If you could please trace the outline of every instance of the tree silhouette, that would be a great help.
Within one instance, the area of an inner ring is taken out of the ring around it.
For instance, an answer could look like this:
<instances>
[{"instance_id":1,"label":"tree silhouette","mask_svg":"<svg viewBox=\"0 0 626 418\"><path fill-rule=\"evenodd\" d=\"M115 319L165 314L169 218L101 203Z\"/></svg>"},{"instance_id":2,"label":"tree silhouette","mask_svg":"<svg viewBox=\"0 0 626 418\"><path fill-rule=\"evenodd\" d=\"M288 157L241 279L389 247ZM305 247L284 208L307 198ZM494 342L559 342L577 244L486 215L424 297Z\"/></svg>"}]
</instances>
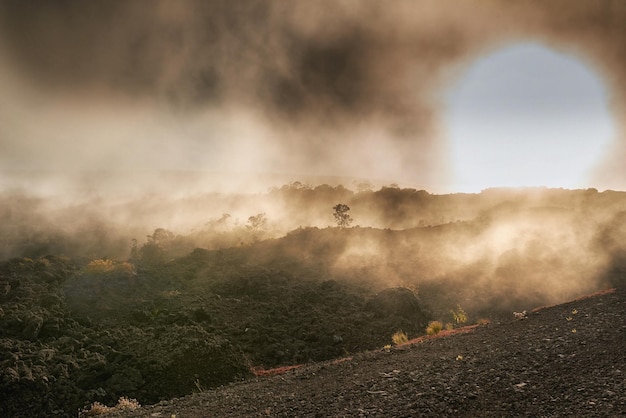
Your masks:
<instances>
[{"instance_id":1,"label":"tree silhouette","mask_svg":"<svg viewBox=\"0 0 626 418\"><path fill-rule=\"evenodd\" d=\"M266 225L267 221L267 219L265 213L260 213L254 216L250 216L248 219L248 223L246 226L246 228L252 231L256 231L261 229Z\"/></svg>"},{"instance_id":2,"label":"tree silhouette","mask_svg":"<svg viewBox=\"0 0 626 418\"><path fill-rule=\"evenodd\" d=\"M342 228L349 226L353 220L350 216L348 212L350 211L350 207L344 204L339 203L333 207L334 212L333 215L338 226Z\"/></svg>"}]
</instances>

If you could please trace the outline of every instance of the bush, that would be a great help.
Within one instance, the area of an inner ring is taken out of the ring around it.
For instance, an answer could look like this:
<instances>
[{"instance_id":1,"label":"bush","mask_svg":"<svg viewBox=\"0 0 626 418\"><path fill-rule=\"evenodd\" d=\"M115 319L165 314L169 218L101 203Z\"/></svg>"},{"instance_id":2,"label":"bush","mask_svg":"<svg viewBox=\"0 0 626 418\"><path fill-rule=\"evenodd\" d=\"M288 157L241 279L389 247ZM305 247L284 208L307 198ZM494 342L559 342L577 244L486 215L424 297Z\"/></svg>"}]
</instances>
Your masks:
<instances>
[{"instance_id":1,"label":"bush","mask_svg":"<svg viewBox=\"0 0 626 418\"><path fill-rule=\"evenodd\" d=\"M467 322L468 318L468 317L466 313L460 305L457 305L457 310L452 310L451 312L457 325L461 325Z\"/></svg>"},{"instance_id":2,"label":"bush","mask_svg":"<svg viewBox=\"0 0 626 418\"><path fill-rule=\"evenodd\" d=\"M82 410L79 414L79 416L93 416L107 414L112 412L123 411L131 411L140 408L141 406L137 400L124 397L120 397L116 406L109 407L98 402L94 402L88 410Z\"/></svg>"},{"instance_id":3,"label":"bush","mask_svg":"<svg viewBox=\"0 0 626 418\"><path fill-rule=\"evenodd\" d=\"M117 263L112 260L106 259L94 259L87 264L85 268L85 273L92 275L103 275L111 273L115 273L124 276L131 276L135 275L135 268L133 264L128 262Z\"/></svg>"},{"instance_id":4,"label":"bush","mask_svg":"<svg viewBox=\"0 0 626 418\"><path fill-rule=\"evenodd\" d=\"M85 269L87 273L92 274L97 274L106 273L112 271L114 267L113 265L113 261L108 259L94 259L88 263Z\"/></svg>"},{"instance_id":5,"label":"bush","mask_svg":"<svg viewBox=\"0 0 626 418\"><path fill-rule=\"evenodd\" d=\"M400 330L400 331L395 332L392 336L392 340L395 345L399 345L408 342L408 337L406 333Z\"/></svg>"},{"instance_id":6,"label":"bush","mask_svg":"<svg viewBox=\"0 0 626 418\"><path fill-rule=\"evenodd\" d=\"M426 329L426 333L429 335L437 335L443 328L443 324L439 321L431 321Z\"/></svg>"}]
</instances>

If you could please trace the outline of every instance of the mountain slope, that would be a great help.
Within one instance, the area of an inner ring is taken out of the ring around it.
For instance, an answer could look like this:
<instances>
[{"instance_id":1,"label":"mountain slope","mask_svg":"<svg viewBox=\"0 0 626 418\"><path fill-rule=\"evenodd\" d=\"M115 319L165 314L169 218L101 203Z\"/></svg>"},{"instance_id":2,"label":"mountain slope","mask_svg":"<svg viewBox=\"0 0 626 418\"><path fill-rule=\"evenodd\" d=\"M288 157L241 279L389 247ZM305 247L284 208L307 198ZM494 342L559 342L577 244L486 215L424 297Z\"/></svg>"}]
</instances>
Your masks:
<instances>
[{"instance_id":1,"label":"mountain slope","mask_svg":"<svg viewBox=\"0 0 626 418\"><path fill-rule=\"evenodd\" d=\"M259 378L129 412L110 414L117 417L177 416L183 417L300 416L503 416L583 416L613 417L626 415L626 317L626 291L611 290L556 306L539 309L529 313L526 319L481 326L468 333L431 339L387 351L367 352L339 362L317 364L268 378Z\"/></svg>"}]
</instances>

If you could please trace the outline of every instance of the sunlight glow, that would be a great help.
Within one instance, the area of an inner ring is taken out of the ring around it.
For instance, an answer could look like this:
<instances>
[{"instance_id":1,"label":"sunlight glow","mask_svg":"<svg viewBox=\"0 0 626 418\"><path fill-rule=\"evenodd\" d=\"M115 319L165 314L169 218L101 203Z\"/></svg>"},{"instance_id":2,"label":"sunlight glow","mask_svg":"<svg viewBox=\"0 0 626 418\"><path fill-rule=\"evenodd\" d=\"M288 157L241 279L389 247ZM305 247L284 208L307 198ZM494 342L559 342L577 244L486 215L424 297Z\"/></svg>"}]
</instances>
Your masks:
<instances>
[{"instance_id":1,"label":"sunlight glow","mask_svg":"<svg viewBox=\"0 0 626 418\"><path fill-rule=\"evenodd\" d=\"M578 59L533 43L521 43L498 51L476 61L459 81L446 93L446 112L445 119L454 174L452 191L475 192L491 187L516 187L537 186L575 188L593 187L588 178L591 172L602 160L614 136L614 126L608 109L607 92L599 76Z\"/></svg>"}]
</instances>

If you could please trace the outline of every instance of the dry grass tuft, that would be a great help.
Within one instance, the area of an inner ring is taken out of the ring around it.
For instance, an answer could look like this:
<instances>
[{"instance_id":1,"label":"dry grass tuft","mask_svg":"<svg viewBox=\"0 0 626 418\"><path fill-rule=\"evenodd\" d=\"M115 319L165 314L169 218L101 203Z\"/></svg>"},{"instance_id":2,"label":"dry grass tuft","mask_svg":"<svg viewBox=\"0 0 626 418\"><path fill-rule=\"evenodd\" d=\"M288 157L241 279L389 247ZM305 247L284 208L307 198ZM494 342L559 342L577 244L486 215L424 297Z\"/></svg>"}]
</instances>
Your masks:
<instances>
[{"instance_id":1,"label":"dry grass tuft","mask_svg":"<svg viewBox=\"0 0 626 418\"><path fill-rule=\"evenodd\" d=\"M442 322L438 321L431 321L426 329L427 336L428 335L436 335L443 329L443 325Z\"/></svg>"},{"instance_id":2,"label":"dry grass tuft","mask_svg":"<svg viewBox=\"0 0 626 418\"><path fill-rule=\"evenodd\" d=\"M395 332L392 336L392 340L395 346L396 345L400 345L408 342L408 337L406 333L400 330L400 331Z\"/></svg>"},{"instance_id":3,"label":"dry grass tuft","mask_svg":"<svg viewBox=\"0 0 626 418\"><path fill-rule=\"evenodd\" d=\"M94 402L89 409L84 409L79 413L79 417L88 416L93 416L106 414L111 412L124 411L131 411L142 407L136 399L130 399L126 397L120 397L116 406L110 407L104 405L99 402Z\"/></svg>"}]
</instances>

